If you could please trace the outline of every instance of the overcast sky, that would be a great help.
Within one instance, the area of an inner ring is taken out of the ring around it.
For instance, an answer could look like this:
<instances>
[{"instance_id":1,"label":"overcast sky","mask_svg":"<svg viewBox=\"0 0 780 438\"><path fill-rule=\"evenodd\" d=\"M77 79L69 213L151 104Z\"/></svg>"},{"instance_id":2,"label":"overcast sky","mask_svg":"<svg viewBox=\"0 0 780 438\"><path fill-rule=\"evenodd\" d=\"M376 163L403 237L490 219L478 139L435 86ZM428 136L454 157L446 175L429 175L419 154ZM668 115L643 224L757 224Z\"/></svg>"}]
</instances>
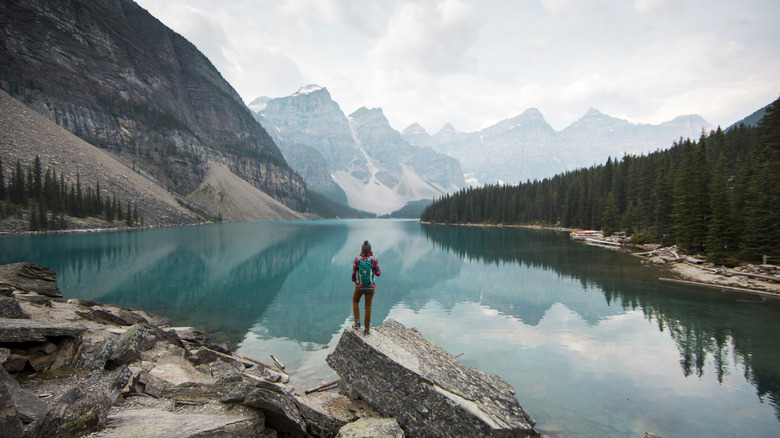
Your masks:
<instances>
[{"instance_id":1,"label":"overcast sky","mask_svg":"<svg viewBox=\"0 0 780 438\"><path fill-rule=\"evenodd\" d=\"M472 132L519 114L529 108L538 108L554 129L561 130L584 115L590 107L634 123L660 123L684 114L699 114L714 125L727 127L780 96L780 0L442 0L420 1L381 0L136 0L142 7L200 48L247 103L259 96L283 97L312 82L326 88L347 115L361 107L381 107L394 129L400 130L417 121L432 135L448 121L459 131Z\"/></svg>"}]
</instances>

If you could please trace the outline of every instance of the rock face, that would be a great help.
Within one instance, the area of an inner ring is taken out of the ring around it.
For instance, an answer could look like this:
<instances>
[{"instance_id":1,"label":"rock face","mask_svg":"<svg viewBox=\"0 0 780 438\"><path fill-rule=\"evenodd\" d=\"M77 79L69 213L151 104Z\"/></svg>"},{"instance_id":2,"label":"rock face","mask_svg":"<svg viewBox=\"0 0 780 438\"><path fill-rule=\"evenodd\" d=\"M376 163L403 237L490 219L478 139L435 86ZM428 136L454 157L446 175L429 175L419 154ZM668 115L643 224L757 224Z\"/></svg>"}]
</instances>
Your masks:
<instances>
[{"instance_id":1,"label":"rock face","mask_svg":"<svg viewBox=\"0 0 780 438\"><path fill-rule=\"evenodd\" d=\"M325 88L310 85L287 97L255 100L256 104L251 106L256 112L256 117L274 138L293 168L300 173L308 184L337 201L347 202L350 207L381 214L388 213L399 209L409 202L424 199L431 199L464 187L465 183L459 162L451 157L437 152L429 147L413 146L391 127L381 109L359 109L347 117Z\"/></svg>"},{"instance_id":2,"label":"rock face","mask_svg":"<svg viewBox=\"0 0 780 438\"><path fill-rule=\"evenodd\" d=\"M236 92L224 79L207 58L185 39L168 28L131 0L76 0L65 2L22 1L0 3L0 27L3 31L3 43L0 47L0 86L12 96L93 145L118 153L137 171L149 176L161 186L185 196L203 181L208 159L227 165L231 171L290 207L298 210L305 202L305 184L288 166L274 142L255 120Z\"/></svg>"},{"instance_id":3,"label":"rock face","mask_svg":"<svg viewBox=\"0 0 780 438\"><path fill-rule=\"evenodd\" d=\"M396 321L389 320L372 330L370 335L363 335L354 329L348 329L343 333L335 350L327 359L327 363L365 400L386 415L395 417L408 436L467 436L471 437L508 436L537 436L533 421L522 409L511 386L501 378L461 364L441 348L427 340L418 332L408 329Z\"/></svg>"},{"instance_id":4,"label":"rock face","mask_svg":"<svg viewBox=\"0 0 780 438\"><path fill-rule=\"evenodd\" d=\"M562 131L555 131L536 108L531 108L518 115L476 132L459 133L448 123L437 134L429 135L420 125L414 124L403 130L403 137L413 145L428 146L459 160L466 178L472 186L501 181L512 184L550 177L563 172L606 162L609 157L618 158L626 154L648 153L660 148L669 148L680 138L698 138L703 129L709 130L713 127L698 115L682 116L658 125L637 124L605 115L592 108L585 115Z\"/></svg>"}]
</instances>

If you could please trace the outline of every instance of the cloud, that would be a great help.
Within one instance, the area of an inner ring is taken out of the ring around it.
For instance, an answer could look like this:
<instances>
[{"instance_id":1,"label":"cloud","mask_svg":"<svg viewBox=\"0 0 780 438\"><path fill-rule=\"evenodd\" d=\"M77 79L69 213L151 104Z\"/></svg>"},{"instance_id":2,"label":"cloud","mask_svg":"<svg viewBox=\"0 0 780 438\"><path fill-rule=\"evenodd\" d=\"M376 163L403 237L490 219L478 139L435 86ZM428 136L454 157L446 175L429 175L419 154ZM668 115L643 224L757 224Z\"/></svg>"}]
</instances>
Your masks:
<instances>
[{"instance_id":1,"label":"cloud","mask_svg":"<svg viewBox=\"0 0 780 438\"><path fill-rule=\"evenodd\" d=\"M407 71L411 73L420 72L435 74L450 74L462 71L473 71L476 64L476 58L471 50L479 30L479 24L470 5L460 0L446 0L437 2L404 2L397 5L384 33L369 52L368 56L371 66L383 71Z\"/></svg>"},{"instance_id":2,"label":"cloud","mask_svg":"<svg viewBox=\"0 0 780 438\"><path fill-rule=\"evenodd\" d=\"M727 126L776 98L780 87L780 28L773 23L780 12L780 3L761 0L745 0L741 3L724 0L633 0L625 3L606 0L541 0L535 3L504 0L375 0L230 0L137 0L161 21L193 42L206 55L247 102L261 95L283 97L312 82L326 87L347 114L361 106L381 108L396 130L418 121L431 132L449 121L460 131L474 131L537 107L555 129L561 130L592 108L637 123L658 123L682 114L700 113L712 123Z\"/></svg>"}]
</instances>

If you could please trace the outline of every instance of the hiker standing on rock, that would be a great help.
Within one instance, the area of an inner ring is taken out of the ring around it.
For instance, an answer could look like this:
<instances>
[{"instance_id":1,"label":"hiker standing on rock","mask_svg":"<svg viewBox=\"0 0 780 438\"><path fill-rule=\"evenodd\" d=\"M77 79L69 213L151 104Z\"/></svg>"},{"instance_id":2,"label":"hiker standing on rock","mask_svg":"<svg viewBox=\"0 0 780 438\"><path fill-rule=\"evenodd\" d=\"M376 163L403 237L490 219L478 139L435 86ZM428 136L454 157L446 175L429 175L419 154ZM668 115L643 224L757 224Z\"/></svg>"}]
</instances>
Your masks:
<instances>
[{"instance_id":1,"label":"hiker standing on rock","mask_svg":"<svg viewBox=\"0 0 780 438\"><path fill-rule=\"evenodd\" d=\"M359 303L362 296L365 295L365 324L364 333L369 334L370 330L371 306L376 286L373 277L382 275L377 260L373 255L370 243L367 240L362 244L360 256L356 257L353 263L352 274L352 280L355 284L352 303L355 323L353 328L360 329L360 314Z\"/></svg>"}]
</instances>

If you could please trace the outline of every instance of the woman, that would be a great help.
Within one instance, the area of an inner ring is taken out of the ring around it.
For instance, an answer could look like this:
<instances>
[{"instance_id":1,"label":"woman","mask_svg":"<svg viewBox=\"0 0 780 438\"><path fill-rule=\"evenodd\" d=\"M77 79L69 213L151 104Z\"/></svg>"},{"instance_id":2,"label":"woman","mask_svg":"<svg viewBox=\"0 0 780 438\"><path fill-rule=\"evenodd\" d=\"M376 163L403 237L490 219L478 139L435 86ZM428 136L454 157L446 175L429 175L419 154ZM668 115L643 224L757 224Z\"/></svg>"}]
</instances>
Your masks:
<instances>
[{"instance_id":1,"label":"woman","mask_svg":"<svg viewBox=\"0 0 780 438\"><path fill-rule=\"evenodd\" d=\"M360 316L359 303L362 296L365 295L365 323L364 334L370 334L371 306L376 286L374 280L374 276L379 277L381 274L377 259L373 255L370 243L366 239L361 248L361 252L359 256L354 259L352 273L352 281L355 285L352 303L355 323L353 328L360 329Z\"/></svg>"}]
</instances>

